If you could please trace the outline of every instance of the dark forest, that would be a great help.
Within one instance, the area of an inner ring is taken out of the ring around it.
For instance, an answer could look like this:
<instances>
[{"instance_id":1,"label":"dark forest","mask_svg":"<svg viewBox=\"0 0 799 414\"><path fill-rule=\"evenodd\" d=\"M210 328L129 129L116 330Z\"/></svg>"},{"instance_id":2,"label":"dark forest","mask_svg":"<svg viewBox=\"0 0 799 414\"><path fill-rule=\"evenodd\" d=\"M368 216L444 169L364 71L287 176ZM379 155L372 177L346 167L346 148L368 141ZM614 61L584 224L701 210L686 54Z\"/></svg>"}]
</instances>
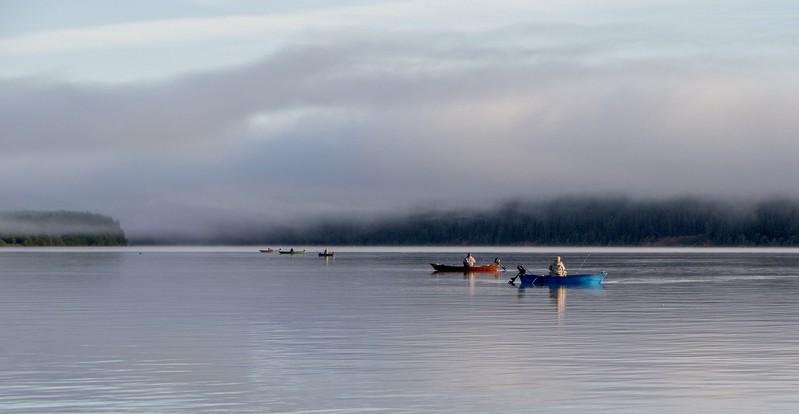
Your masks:
<instances>
[{"instance_id":1,"label":"dark forest","mask_svg":"<svg viewBox=\"0 0 799 414\"><path fill-rule=\"evenodd\" d=\"M611 198L592 198L566 197L543 202L509 202L491 211L443 211L422 213L364 224L353 221L329 221L303 230L281 229L264 238L249 241L326 245L492 245L569 246L799 246L799 201L786 199L773 199L747 204L686 198L666 200L644 201L621 197Z\"/></svg>"},{"instance_id":2,"label":"dark forest","mask_svg":"<svg viewBox=\"0 0 799 414\"><path fill-rule=\"evenodd\" d=\"M108 216L87 212L61 211L26 211L0 212L0 246L124 246L128 244L128 240L118 221Z\"/></svg>"},{"instance_id":3,"label":"dark forest","mask_svg":"<svg viewBox=\"0 0 799 414\"><path fill-rule=\"evenodd\" d=\"M133 245L158 244L168 245L183 244L248 245L269 244L296 245L388 245L581 246L763 246L786 247L799 246L799 201L791 199L770 199L746 204L729 201L716 201L693 198L662 200L636 200L624 197L566 197L545 201L511 201L491 210L440 210L369 220L321 220L312 225L266 229L255 226L229 233L209 234L194 238L154 236L130 240ZM119 222L111 217L85 212L54 211L0 213L0 246L125 246L129 242Z\"/></svg>"}]
</instances>

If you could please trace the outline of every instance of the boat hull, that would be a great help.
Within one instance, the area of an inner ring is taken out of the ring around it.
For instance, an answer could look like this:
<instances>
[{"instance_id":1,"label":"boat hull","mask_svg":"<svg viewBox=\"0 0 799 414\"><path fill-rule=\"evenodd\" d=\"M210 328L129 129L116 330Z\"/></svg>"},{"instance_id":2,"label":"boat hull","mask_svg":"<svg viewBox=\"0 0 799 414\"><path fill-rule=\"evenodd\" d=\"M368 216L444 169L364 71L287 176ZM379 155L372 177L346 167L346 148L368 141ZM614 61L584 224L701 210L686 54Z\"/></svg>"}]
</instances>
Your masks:
<instances>
[{"instance_id":1,"label":"boat hull","mask_svg":"<svg viewBox=\"0 0 799 414\"><path fill-rule=\"evenodd\" d=\"M442 272L497 272L501 266L499 264L495 264L484 266L454 266L436 263L431 263L431 265L435 271Z\"/></svg>"},{"instance_id":2,"label":"boat hull","mask_svg":"<svg viewBox=\"0 0 799 414\"><path fill-rule=\"evenodd\" d=\"M279 250L278 253L281 254L300 255L305 254L305 250L289 251L287 251Z\"/></svg>"},{"instance_id":3,"label":"boat hull","mask_svg":"<svg viewBox=\"0 0 799 414\"><path fill-rule=\"evenodd\" d=\"M607 275L606 271L601 273L591 274L584 274L561 276L551 276L527 274L523 274L519 276L522 284L530 285L545 286L599 286Z\"/></svg>"}]
</instances>

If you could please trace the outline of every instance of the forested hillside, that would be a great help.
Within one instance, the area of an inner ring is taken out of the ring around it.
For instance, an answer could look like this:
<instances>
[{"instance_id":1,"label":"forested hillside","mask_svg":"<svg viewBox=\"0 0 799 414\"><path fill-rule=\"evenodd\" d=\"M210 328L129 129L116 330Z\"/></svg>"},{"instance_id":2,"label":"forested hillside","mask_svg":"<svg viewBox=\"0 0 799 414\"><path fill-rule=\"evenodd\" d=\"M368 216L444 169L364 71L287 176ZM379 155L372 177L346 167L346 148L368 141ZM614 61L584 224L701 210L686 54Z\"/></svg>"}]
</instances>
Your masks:
<instances>
[{"instance_id":1,"label":"forested hillside","mask_svg":"<svg viewBox=\"0 0 799 414\"><path fill-rule=\"evenodd\" d=\"M283 229L260 241L302 244L341 245L484 245L633 246L799 246L799 204L796 200L774 199L746 205L733 202L710 201L690 198L652 201L639 201L626 198L562 198L544 202L510 202L498 209L486 212L452 211L431 212L375 222L367 225L351 221L327 222L306 230Z\"/></svg>"},{"instance_id":2,"label":"forested hillside","mask_svg":"<svg viewBox=\"0 0 799 414\"><path fill-rule=\"evenodd\" d=\"M123 246L129 243L118 221L110 217L87 212L61 211L16 211L12 212L0 212L0 246Z\"/></svg>"}]
</instances>

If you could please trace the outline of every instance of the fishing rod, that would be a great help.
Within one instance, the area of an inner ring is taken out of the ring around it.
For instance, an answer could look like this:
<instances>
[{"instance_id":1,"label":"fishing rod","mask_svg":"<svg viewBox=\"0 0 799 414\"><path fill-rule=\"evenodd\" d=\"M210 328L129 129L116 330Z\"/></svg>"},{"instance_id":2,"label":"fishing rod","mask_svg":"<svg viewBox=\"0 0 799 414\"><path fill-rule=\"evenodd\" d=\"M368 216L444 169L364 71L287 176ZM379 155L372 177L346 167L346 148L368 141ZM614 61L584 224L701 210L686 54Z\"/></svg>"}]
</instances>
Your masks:
<instances>
[{"instance_id":1,"label":"fishing rod","mask_svg":"<svg viewBox=\"0 0 799 414\"><path fill-rule=\"evenodd\" d=\"M591 255L590 251L587 256L585 258L580 266L577 271L577 275L578 274L590 255Z\"/></svg>"}]
</instances>

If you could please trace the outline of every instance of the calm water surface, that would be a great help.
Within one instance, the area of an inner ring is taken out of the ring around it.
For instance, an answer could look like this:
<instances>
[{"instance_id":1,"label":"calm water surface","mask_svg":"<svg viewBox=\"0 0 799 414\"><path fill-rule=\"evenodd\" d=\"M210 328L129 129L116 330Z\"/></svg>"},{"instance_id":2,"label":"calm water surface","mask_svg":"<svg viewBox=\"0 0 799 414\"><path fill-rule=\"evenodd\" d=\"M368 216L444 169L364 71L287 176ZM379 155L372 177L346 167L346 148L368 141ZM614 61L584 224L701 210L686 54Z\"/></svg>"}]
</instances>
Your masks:
<instances>
[{"instance_id":1,"label":"calm water surface","mask_svg":"<svg viewBox=\"0 0 799 414\"><path fill-rule=\"evenodd\" d=\"M430 262L458 263L466 252L461 249L338 248L336 258L264 254L253 248L128 248L120 249L0 249L0 412L22 413L604 413L799 413L799 250L472 249L472 253L485 263L499 256L510 270L500 274L431 273ZM605 270L610 274L600 289L523 287L506 284L516 264L541 272L556 253L562 255L570 272Z\"/></svg>"}]
</instances>

